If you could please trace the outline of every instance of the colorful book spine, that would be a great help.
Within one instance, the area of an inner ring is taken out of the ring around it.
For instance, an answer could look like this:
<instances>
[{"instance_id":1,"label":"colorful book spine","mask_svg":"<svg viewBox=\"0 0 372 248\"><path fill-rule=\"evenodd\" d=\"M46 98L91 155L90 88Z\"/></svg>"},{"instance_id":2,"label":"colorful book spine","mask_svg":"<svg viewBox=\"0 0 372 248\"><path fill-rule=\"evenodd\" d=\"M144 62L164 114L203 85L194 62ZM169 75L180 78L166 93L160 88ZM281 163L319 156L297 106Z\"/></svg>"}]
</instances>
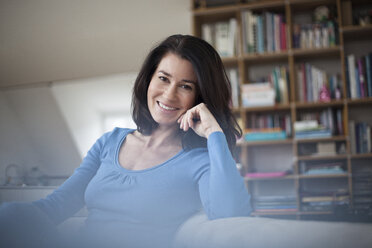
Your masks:
<instances>
[{"instance_id":1,"label":"colorful book spine","mask_svg":"<svg viewBox=\"0 0 372 248\"><path fill-rule=\"evenodd\" d=\"M366 72L367 80L368 96L371 97L372 97L372 69L371 64L372 54L368 54L367 56L366 54Z\"/></svg>"},{"instance_id":2,"label":"colorful book spine","mask_svg":"<svg viewBox=\"0 0 372 248\"><path fill-rule=\"evenodd\" d=\"M281 140L286 139L286 132L284 131L280 131L276 132L265 132L247 133L245 135L245 140L248 141L258 141L277 140Z\"/></svg>"}]
</instances>

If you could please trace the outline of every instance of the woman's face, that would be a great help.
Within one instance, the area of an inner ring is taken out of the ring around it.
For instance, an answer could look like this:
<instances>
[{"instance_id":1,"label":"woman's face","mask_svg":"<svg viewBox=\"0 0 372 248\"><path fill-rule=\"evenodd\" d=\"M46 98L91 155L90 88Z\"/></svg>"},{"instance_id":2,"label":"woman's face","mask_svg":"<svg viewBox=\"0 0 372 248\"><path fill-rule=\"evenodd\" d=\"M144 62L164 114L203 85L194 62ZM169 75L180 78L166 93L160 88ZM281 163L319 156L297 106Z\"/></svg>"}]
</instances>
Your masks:
<instances>
[{"instance_id":1,"label":"woman's face","mask_svg":"<svg viewBox=\"0 0 372 248\"><path fill-rule=\"evenodd\" d=\"M177 119L195 104L197 88L197 78L191 63L187 60L183 59L172 53L167 53L162 59L153 75L148 88L147 96L148 108L154 120L161 126L172 126L177 124Z\"/></svg>"}]
</instances>

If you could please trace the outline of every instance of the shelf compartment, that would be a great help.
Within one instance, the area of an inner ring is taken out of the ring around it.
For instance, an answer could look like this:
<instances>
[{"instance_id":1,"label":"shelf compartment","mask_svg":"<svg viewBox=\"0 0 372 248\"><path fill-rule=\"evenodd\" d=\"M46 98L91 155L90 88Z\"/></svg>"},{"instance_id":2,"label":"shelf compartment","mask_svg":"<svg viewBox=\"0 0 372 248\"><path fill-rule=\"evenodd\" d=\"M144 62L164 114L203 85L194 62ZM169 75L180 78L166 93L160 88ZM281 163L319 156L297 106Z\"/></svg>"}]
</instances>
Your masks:
<instances>
[{"instance_id":1,"label":"shelf compartment","mask_svg":"<svg viewBox=\"0 0 372 248\"><path fill-rule=\"evenodd\" d=\"M297 159L303 161L320 160L336 160L347 159L348 157L348 155L346 154L338 154L334 155L317 155L301 156L297 157Z\"/></svg>"},{"instance_id":2,"label":"shelf compartment","mask_svg":"<svg viewBox=\"0 0 372 248\"><path fill-rule=\"evenodd\" d=\"M308 108L310 109L315 108L319 108L336 107L334 106L342 107L345 103L345 101L343 100L333 100L329 102L297 102L294 106L298 109L303 109ZM372 104L372 101L371 102Z\"/></svg>"},{"instance_id":3,"label":"shelf compartment","mask_svg":"<svg viewBox=\"0 0 372 248\"><path fill-rule=\"evenodd\" d=\"M301 48L291 49L289 50L289 54L294 56L297 57L315 57L320 55L325 56L323 55L332 56L339 56L341 51L341 47L339 46L332 46L334 47L320 48L311 48L305 49Z\"/></svg>"},{"instance_id":4,"label":"shelf compartment","mask_svg":"<svg viewBox=\"0 0 372 248\"><path fill-rule=\"evenodd\" d=\"M365 158L370 159L372 159L372 153L362 153L358 154L354 154L350 155L350 158L353 159L367 159Z\"/></svg>"},{"instance_id":5,"label":"shelf compartment","mask_svg":"<svg viewBox=\"0 0 372 248\"><path fill-rule=\"evenodd\" d=\"M241 9L246 10L250 9L251 10L266 9L264 10L271 9L269 10L278 9L283 9L285 6L285 2L287 1L281 0L272 0L270 1L258 1L250 3L242 4L240 6Z\"/></svg>"},{"instance_id":6,"label":"shelf compartment","mask_svg":"<svg viewBox=\"0 0 372 248\"><path fill-rule=\"evenodd\" d=\"M293 139L287 139L283 140L276 140L258 141L250 141L252 142L245 141L238 143L238 146L244 147L261 146L286 145L292 145L293 143Z\"/></svg>"},{"instance_id":7,"label":"shelf compartment","mask_svg":"<svg viewBox=\"0 0 372 248\"><path fill-rule=\"evenodd\" d=\"M315 175L298 175L298 178L301 179L316 179L333 178L347 178L349 175L349 173L344 173L342 174L331 174Z\"/></svg>"},{"instance_id":8,"label":"shelf compartment","mask_svg":"<svg viewBox=\"0 0 372 248\"><path fill-rule=\"evenodd\" d=\"M288 51L279 51L277 52L270 52L260 53L244 54L243 56L243 60L249 63L249 62L253 63L260 62L274 62L280 60L287 60L288 56Z\"/></svg>"},{"instance_id":9,"label":"shelf compartment","mask_svg":"<svg viewBox=\"0 0 372 248\"><path fill-rule=\"evenodd\" d=\"M240 8L239 5L235 5L231 6L227 6L211 7L202 7L195 9L192 11L194 15L194 16L198 16L217 15L224 15L227 13L233 13L237 12Z\"/></svg>"},{"instance_id":10,"label":"shelf compartment","mask_svg":"<svg viewBox=\"0 0 372 248\"><path fill-rule=\"evenodd\" d=\"M295 142L298 143L312 143L317 142L334 141L342 141L346 140L346 136L341 135L339 136L335 136L323 138L304 139L295 139Z\"/></svg>"},{"instance_id":11,"label":"shelf compartment","mask_svg":"<svg viewBox=\"0 0 372 248\"><path fill-rule=\"evenodd\" d=\"M283 111L288 110L288 112L291 108L291 105L289 104L278 104L271 106L267 106L249 107L242 107L242 110L246 112L273 112L278 110L282 110Z\"/></svg>"},{"instance_id":12,"label":"shelf compartment","mask_svg":"<svg viewBox=\"0 0 372 248\"><path fill-rule=\"evenodd\" d=\"M256 178L248 177L244 177L244 179L246 182L259 181L265 181L282 180L294 180L298 177L295 175L286 175L288 176L278 177L272 177Z\"/></svg>"},{"instance_id":13,"label":"shelf compartment","mask_svg":"<svg viewBox=\"0 0 372 248\"><path fill-rule=\"evenodd\" d=\"M293 10L299 11L303 10L307 10L311 8L314 8L321 5L336 5L337 0L289 0L288 2L291 6Z\"/></svg>"},{"instance_id":14,"label":"shelf compartment","mask_svg":"<svg viewBox=\"0 0 372 248\"><path fill-rule=\"evenodd\" d=\"M372 97L367 97L369 98L352 99L347 99L347 104L350 105L357 105L372 104Z\"/></svg>"},{"instance_id":15,"label":"shelf compartment","mask_svg":"<svg viewBox=\"0 0 372 248\"><path fill-rule=\"evenodd\" d=\"M278 212L273 211L269 212L270 211L264 212L254 211L250 214L253 216L263 216L282 215L331 215L335 213L331 211L318 211L320 212L314 211L276 211Z\"/></svg>"},{"instance_id":16,"label":"shelf compartment","mask_svg":"<svg viewBox=\"0 0 372 248\"><path fill-rule=\"evenodd\" d=\"M372 31L372 24L368 24L370 25L361 26L353 25L342 27L340 31L341 31L343 35L345 40L352 40L359 39L357 40L366 39L371 39Z\"/></svg>"}]
</instances>

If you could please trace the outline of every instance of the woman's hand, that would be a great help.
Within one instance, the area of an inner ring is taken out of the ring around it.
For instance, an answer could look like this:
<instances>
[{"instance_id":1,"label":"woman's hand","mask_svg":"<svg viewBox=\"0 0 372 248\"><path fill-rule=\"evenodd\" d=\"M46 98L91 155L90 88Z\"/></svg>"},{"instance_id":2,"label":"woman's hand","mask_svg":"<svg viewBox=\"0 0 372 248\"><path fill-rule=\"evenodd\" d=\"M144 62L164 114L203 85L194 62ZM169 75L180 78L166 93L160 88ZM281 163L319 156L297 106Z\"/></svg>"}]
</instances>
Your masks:
<instances>
[{"instance_id":1,"label":"woman's hand","mask_svg":"<svg viewBox=\"0 0 372 248\"><path fill-rule=\"evenodd\" d=\"M187 131L191 127L195 132L195 133L202 137L208 138L210 134L216 131L224 132L212 114L204 103L200 103L189 110L180 117L177 122L180 124L180 129Z\"/></svg>"}]
</instances>

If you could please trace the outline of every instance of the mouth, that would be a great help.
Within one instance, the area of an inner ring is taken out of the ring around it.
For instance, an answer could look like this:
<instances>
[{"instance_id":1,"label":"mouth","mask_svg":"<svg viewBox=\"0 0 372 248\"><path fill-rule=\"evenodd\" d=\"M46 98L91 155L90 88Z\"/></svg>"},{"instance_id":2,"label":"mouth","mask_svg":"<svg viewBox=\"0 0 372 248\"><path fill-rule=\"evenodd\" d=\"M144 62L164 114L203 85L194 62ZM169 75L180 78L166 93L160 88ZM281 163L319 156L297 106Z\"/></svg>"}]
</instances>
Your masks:
<instances>
[{"instance_id":1,"label":"mouth","mask_svg":"<svg viewBox=\"0 0 372 248\"><path fill-rule=\"evenodd\" d=\"M163 109L167 111L172 111L177 110L179 109L174 107L168 106L158 101L157 102L158 106Z\"/></svg>"}]
</instances>

